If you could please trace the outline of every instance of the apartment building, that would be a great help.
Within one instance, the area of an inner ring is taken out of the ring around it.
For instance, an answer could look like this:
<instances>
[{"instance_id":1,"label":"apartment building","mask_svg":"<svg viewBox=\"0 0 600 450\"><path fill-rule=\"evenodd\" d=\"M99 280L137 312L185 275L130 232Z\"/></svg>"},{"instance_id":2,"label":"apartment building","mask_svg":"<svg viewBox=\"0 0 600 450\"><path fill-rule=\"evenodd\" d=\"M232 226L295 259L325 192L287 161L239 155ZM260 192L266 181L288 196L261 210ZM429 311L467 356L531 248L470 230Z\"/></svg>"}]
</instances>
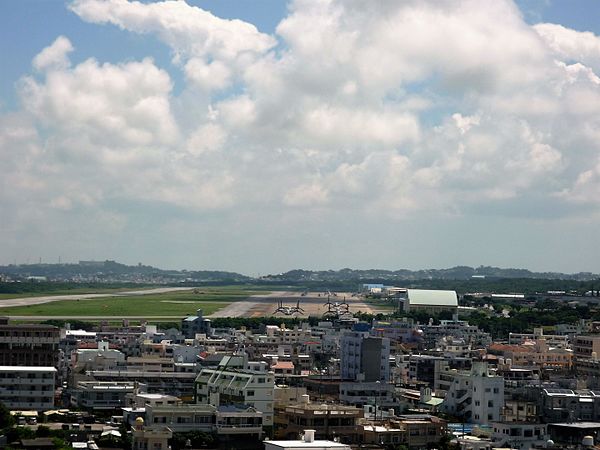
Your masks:
<instances>
[{"instance_id":1,"label":"apartment building","mask_svg":"<svg viewBox=\"0 0 600 450\"><path fill-rule=\"evenodd\" d=\"M491 335L481 330L476 325L471 325L466 321L459 320L456 314L453 320L442 320L439 325L435 325L431 324L422 326L423 337L425 348L432 348L436 346L441 339L449 336L454 338L463 340L473 348L482 348L488 345L492 342Z\"/></svg>"},{"instance_id":2,"label":"apartment building","mask_svg":"<svg viewBox=\"0 0 600 450\"><path fill-rule=\"evenodd\" d=\"M96 348L81 348L73 351L71 355L71 366L73 371L94 370L100 370L115 369L118 367L124 367L126 358L124 353L118 350L110 348L108 342L104 341L99 341Z\"/></svg>"},{"instance_id":3,"label":"apartment building","mask_svg":"<svg viewBox=\"0 0 600 450\"><path fill-rule=\"evenodd\" d=\"M88 376L97 381L127 381L131 382L135 381L147 385L147 389L149 393L156 393L176 396L190 402L194 397L194 381L197 375L195 372L176 372L170 371L166 372L150 371L124 370L99 370L97 371L88 371Z\"/></svg>"},{"instance_id":4,"label":"apartment building","mask_svg":"<svg viewBox=\"0 0 600 450\"><path fill-rule=\"evenodd\" d=\"M202 309L198 309L196 316L189 316L183 319L181 324L181 328L182 332L187 339L193 339L198 334L211 335L211 320L203 317L203 313Z\"/></svg>"},{"instance_id":5,"label":"apartment building","mask_svg":"<svg viewBox=\"0 0 600 450\"><path fill-rule=\"evenodd\" d=\"M315 430L315 439L333 439L338 438L345 443L358 443L360 439L359 419L363 417L363 410L356 407L336 404L316 403L311 403L307 395L304 395L301 402L278 409L276 416L276 423L275 438L290 439L296 438L307 428Z\"/></svg>"},{"instance_id":6,"label":"apartment building","mask_svg":"<svg viewBox=\"0 0 600 450\"><path fill-rule=\"evenodd\" d=\"M582 336L576 336L573 343L573 349L575 358L588 359L598 359L598 355L600 355L600 336L597 335L593 336L588 336L584 335Z\"/></svg>"},{"instance_id":7,"label":"apartment building","mask_svg":"<svg viewBox=\"0 0 600 450\"><path fill-rule=\"evenodd\" d=\"M262 413L264 426L273 426L274 396L274 373L268 370L265 362L256 363L248 362L246 356L234 355L236 356L225 356L216 369L202 369L195 381L195 387L196 403L209 404L217 407L223 405L244 405L251 406Z\"/></svg>"},{"instance_id":8,"label":"apartment building","mask_svg":"<svg viewBox=\"0 0 600 450\"><path fill-rule=\"evenodd\" d=\"M575 421L593 421L595 422L600 420L600 392L591 390L577 390L554 388L545 388L540 390L541 400L541 414L544 420L548 422Z\"/></svg>"},{"instance_id":9,"label":"apartment building","mask_svg":"<svg viewBox=\"0 0 600 450\"><path fill-rule=\"evenodd\" d=\"M143 418L139 417L135 420L135 425L132 431L132 450L167 450L170 448L168 441L173 437L173 432L167 427L146 427Z\"/></svg>"},{"instance_id":10,"label":"apartment building","mask_svg":"<svg viewBox=\"0 0 600 450\"><path fill-rule=\"evenodd\" d=\"M533 329L533 333L509 333L508 344L522 344L532 340L534 342L540 339L544 339L549 346L568 348L569 346L569 337L565 335L549 334L544 334L544 331L542 327L537 327Z\"/></svg>"},{"instance_id":11,"label":"apartment building","mask_svg":"<svg viewBox=\"0 0 600 450\"><path fill-rule=\"evenodd\" d=\"M90 410L110 410L119 409L128 406L127 401L127 396L133 394L138 389L144 392L147 386L143 385L139 385L135 382L130 381L126 382L118 382L80 381L71 393L71 405L75 407Z\"/></svg>"},{"instance_id":12,"label":"apartment building","mask_svg":"<svg viewBox=\"0 0 600 450\"><path fill-rule=\"evenodd\" d=\"M35 410L40 411L52 409L54 405L55 377L57 370L55 367L43 366L0 366L0 402L8 408L12 410Z\"/></svg>"},{"instance_id":13,"label":"apartment building","mask_svg":"<svg viewBox=\"0 0 600 450\"><path fill-rule=\"evenodd\" d=\"M488 353L499 355L510 361L513 366L521 367L536 366L543 368L570 370L573 365L573 354L572 350L561 347L550 347L546 339L538 339L538 340L524 344L519 345L515 344L511 345L497 343L491 344L488 348Z\"/></svg>"},{"instance_id":14,"label":"apartment building","mask_svg":"<svg viewBox=\"0 0 600 450\"><path fill-rule=\"evenodd\" d=\"M494 444L494 448L501 447L507 447L513 449L518 449L545 448L547 443L547 424L519 422L492 422L493 429L492 440Z\"/></svg>"},{"instance_id":15,"label":"apartment building","mask_svg":"<svg viewBox=\"0 0 600 450\"><path fill-rule=\"evenodd\" d=\"M364 331L351 331L342 335L340 342L341 376L343 380L364 381L368 382L381 381L386 382L390 380L390 364L389 360L390 352L390 342L388 338L374 337L370 336L368 332Z\"/></svg>"},{"instance_id":16,"label":"apartment building","mask_svg":"<svg viewBox=\"0 0 600 450\"><path fill-rule=\"evenodd\" d=\"M33 324L10 324L8 318L0 317L0 365L5 366L57 366L59 357L60 329L54 326Z\"/></svg>"},{"instance_id":17,"label":"apartment building","mask_svg":"<svg viewBox=\"0 0 600 450\"><path fill-rule=\"evenodd\" d=\"M402 445L410 450L420 450L425 448L429 448L433 445L438 443L447 433L447 422L437 417L425 414L419 414L415 415L403 415L391 418L380 424L372 423L362 425L362 443L395 448Z\"/></svg>"},{"instance_id":18,"label":"apartment building","mask_svg":"<svg viewBox=\"0 0 600 450\"><path fill-rule=\"evenodd\" d=\"M466 421L474 423L485 424L500 420L501 411L504 404L504 378L495 374L490 371L486 362L475 361L470 371L457 371L452 373L454 380L448 391L440 409L444 412L463 417Z\"/></svg>"},{"instance_id":19,"label":"apartment building","mask_svg":"<svg viewBox=\"0 0 600 450\"><path fill-rule=\"evenodd\" d=\"M221 437L236 438L242 437L249 438L260 438L263 432L262 413L251 407L222 406L218 407L207 404L191 404L153 405L149 404L145 406L146 423L153 426L167 427L174 432L202 431L209 433L214 432Z\"/></svg>"},{"instance_id":20,"label":"apartment building","mask_svg":"<svg viewBox=\"0 0 600 450\"><path fill-rule=\"evenodd\" d=\"M395 394L393 385L388 383L380 382L341 382L339 386L339 400L345 404L358 406L371 405L375 405L379 409L399 408L400 404Z\"/></svg>"},{"instance_id":21,"label":"apartment building","mask_svg":"<svg viewBox=\"0 0 600 450\"><path fill-rule=\"evenodd\" d=\"M412 319L403 318L402 320L380 321L374 321L371 333L374 336L388 338L391 343L414 344L419 344L422 340L422 332L414 323Z\"/></svg>"}]
</instances>

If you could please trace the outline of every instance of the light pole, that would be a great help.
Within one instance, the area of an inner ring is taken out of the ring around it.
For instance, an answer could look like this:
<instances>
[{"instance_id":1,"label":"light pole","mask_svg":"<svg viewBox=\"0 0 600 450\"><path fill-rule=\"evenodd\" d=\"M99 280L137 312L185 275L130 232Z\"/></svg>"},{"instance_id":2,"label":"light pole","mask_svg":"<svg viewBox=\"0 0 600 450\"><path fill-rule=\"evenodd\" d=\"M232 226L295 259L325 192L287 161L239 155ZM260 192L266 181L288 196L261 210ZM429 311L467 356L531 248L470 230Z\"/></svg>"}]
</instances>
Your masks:
<instances>
[{"instance_id":1,"label":"light pole","mask_svg":"<svg viewBox=\"0 0 600 450\"><path fill-rule=\"evenodd\" d=\"M375 383L376 387L375 388L375 415L374 420L375 426L377 423L377 401L379 394L379 390L380 382L378 379Z\"/></svg>"}]
</instances>

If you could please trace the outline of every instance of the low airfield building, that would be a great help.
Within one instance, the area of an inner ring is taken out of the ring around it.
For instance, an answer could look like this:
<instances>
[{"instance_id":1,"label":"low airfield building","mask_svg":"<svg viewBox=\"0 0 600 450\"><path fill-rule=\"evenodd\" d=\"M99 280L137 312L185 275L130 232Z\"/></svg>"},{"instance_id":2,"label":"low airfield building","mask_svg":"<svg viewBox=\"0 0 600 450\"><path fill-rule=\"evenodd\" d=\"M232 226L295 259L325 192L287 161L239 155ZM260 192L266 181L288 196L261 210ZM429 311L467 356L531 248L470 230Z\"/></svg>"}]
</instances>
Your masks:
<instances>
[{"instance_id":1,"label":"low airfield building","mask_svg":"<svg viewBox=\"0 0 600 450\"><path fill-rule=\"evenodd\" d=\"M432 290L408 289L406 297L404 300L404 309L406 312L413 311L423 311L432 312L449 311L456 312L458 307L458 298L455 291L445 290Z\"/></svg>"}]
</instances>

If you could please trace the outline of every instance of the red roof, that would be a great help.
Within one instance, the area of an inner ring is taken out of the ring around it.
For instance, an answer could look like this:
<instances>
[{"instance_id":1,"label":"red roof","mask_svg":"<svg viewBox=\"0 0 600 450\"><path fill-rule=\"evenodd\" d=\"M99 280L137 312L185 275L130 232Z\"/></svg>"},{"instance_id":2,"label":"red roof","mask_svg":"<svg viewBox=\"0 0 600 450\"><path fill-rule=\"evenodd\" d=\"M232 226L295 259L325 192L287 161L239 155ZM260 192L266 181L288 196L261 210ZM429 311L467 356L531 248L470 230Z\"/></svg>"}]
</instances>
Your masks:
<instances>
[{"instance_id":1,"label":"red roof","mask_svg":"<svg viewBox=\"0 0 600 450\"><path fill-rule=\"evenodd\" d=\"M271 369L294 369L294 365L292 362L286 361L278 361L275 365L271 366Z\"/></svg>"}]
</instances>

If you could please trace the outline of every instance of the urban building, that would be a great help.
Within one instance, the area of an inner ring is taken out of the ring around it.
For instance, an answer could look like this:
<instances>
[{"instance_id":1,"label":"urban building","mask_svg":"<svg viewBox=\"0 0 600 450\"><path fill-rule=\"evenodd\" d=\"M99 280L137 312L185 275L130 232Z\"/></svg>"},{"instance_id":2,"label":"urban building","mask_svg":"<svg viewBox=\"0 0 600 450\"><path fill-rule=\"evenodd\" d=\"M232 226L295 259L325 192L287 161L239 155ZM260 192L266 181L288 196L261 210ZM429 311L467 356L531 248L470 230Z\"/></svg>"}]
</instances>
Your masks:
<instances>
[{"instance_id":1,"label":"urban building","mask_svg":"<svg viewBox=\"0 0 600 450\"><path fill-rule=\"evenodd\" d=\"M402 445L411 450L417 450L428 448L438 443L443 437L447 435L447 422L437 417L426 414L417 414L413 415L402 415L392 417L385 421L366 424L362 425L363 439L363 443L369 445L376 445L379 447L397 447Z\"/></svg>"},{"instance_id":2,"label":"urban building","mask_svg":"<svg viewBox=\"0 0 600 450\"><path fill-rule=\"evenodd\" d=\"M400 404L398 399L394 391L394 387L392 384L376 381L378 382L341 382L339 386L339 400L345 404L358 406L373 405L379 409L399 408Z\"/></svg>"},{"instance_id":3,"label":"urban building","mask_svg":"<svg viewBox=\"0 0 600 450\"><path fill-rule=\"evenodd\" d=\"M128 406L127 401L127 396L134 393L137 388L143 392L147 386L140 385L136 382L112 382L108 381L104 382L94 381L80 381L77 385L71 392L71 405L74 407L91 410L110 410L119 409Z\"/></svg>"},{"instance_id":4,"label":"urban building","mask_svg":"<svg viewBox=\"0 0 600 450\"><path fill-rule=\"evenodd\" d=\"M311 403L308 395L304 395L301 402L278 410L276 416L275 437L285 439L297 438L307 427L315 430L315 439L338 439L344 443L358 443L360 435L358 425L359 419L363 417L362 409L352 406L327 403Z\"/></svg>"},{"instance_id":5,"label":"urban building","mask_svg":"<svg viewBox=\"0 0 600 450\"><path fill-rule=\"evenodd\" d=\"M388 338L372 337L368 332L358 331L351 331L342 335L340 343L341 375L342 379L347 380L371 382L378 381L382 381L386 382L390 380L390 364L389 360L390 352L390 342Z\"/></svg>"},{"instance_id":6,"label":"urban building","mask_svg":"<svg viewBox=\"0 0 600 450\"><path fill-rule=\"evenodd\" d=\"M522 422L492 422L493 429L492 440L495 447L507 447L511 449L521 449L528 450L535 447L544 448L548 440L546 424Z\"/></svg>"},{"instance_id":7,"label":"urban building","mask_svg":"<svg viewBox=\"0 0 600 450\"><path fill-rule=\"evenodd\" d=\"M470 371L457 371L453 373L454 381L450 387L441 406L440 410L461 417L468 422L486 424L499 421L502 408L504 404L504 381L503 377L493 374L490 370L487 363L475 361Z\"/></svg>"},{"instance_id":8,"label":"urban building","mask_svg":"<svg viewBox=\"0 0 600 450\"><path fill-rule=\"evenodd\" d=\"M315 440L314 430L305 429L302 439L295 440L269 440L264 441L265 450L345 450L352 450L349 445L329 440Z\"/></svg>"},{"instance_id":9,"label":"urban building","mask_svg":"<svg viewBox=\"0 0 600 450\"><path fill-rule=\"evenodd\" d=\"M446 311L456 312L458 307L458 298L455 291L443 290L432 290L408 289L406 297L404 301L404 311L408 312L413 311L439 312Z\"/></svg>"},{"instance_id":10,"label":"urban building","mask_svg":"<svg viewBox=\"0 0 600 450\"><path fill-rule=\"evenodd\" d=\"M211 334L211 320L203 317L202 309L198 309L196 316L188 316L182 320L181 329L182 332L187 339L194 339L197 334L203 334L207 336Z\"/></svg>"},{"instance_id":11,"label":"urban building","mask_svg":"<svg viewBox=\"0 0 600 450\"><path fill-rule=\"evenodd\" d=\"M585 335L583 336L576 336L574 340L573 345L574 356L579 359L598 359L598 355L600 355L600 335L591 336Z\"/></svg>"},{"instance_id":12,"label":"urban building","mask_svg":"<svg viewBox=\"0 0 600 450\"><path fill-rule=\"evenodd\" d=\"M147 392L152 393L171 395L178 397L186 401L192 401L194 397L194 381L197 375L195 372L176 372L170 371L166 372L150 371L124 370L98 370L87 372L88 381L127 382L132 382L136 381L147 386Z\"/></svg>"},{"instance_id":13,"label":"urban building","mask_svg":"<svg viewBox=\"0 0 600 450\"><path fill-rule=\"evenodd\" d=\"M56 367L33 366L0 366L0 402L8 408L12 410L33 410L42 411L54 408L55 376L57 371Z\"/></svg>"},{"instance_id":14,"label":"urban building","mask_svg":"<svg viewBox=\"0 0 600 450\"><path fill-rule=\"evenodd\" d=\"M555 388L544 388L540 390L541 398L541 415L544 421L549 422L578 421L600 421L600 392L591 390L578 390Z\"/></svg>"},{"instance_id":15,"label":"urban building","mask_svg":"<svg viewBox=\"0 0 600 450\"><path fill-rule=\"evenodd\" d=\"M168 442L172 437L174 433L167 427L145 427L143 418L140 417L135 420L135 426L132 432L132 450L167 450L170 448Z\"/></svg>"},{"instance_id":16,"label":"urban building","mask_svg":"<svg viewBox=\"0 0 600 450\"><path fill-rule=\"evenodd\" d=\"M217 407L225 405L251 406L262 413L264 426L273 426L274 398L274 373L267 370L266 362L257 363L247 362L247 356L225 356L216 369L202 369L195 380L195 394L197 403L210 404Z\"/></svg>"},{"instance_id":17,"label":"urban building","mask_svg":"<svg viewBox=\"0 0 600 450\"><path fill-rule=\"evenodd\" d=\"M8 318L4 317L0 317L0 366L57 366L59 358L60 329L54 326L33 324L10 324Z\"/></svg>"},{"instance_id":18,"label":"urban building","mask_svg":"<svg viewBox=\"0 0 600 450\"><path fill-rule=\"evenodd\" d=\"M206 404L180 404L145 405L146 423L155 426L166 426L174 432L180 432L201 431L209 433L213 432L222 437L232 437L260 438L263 432L262 423L262 413L251 407L240 408L231 405L218 407Z\"/></svg>"}]
</instances>

